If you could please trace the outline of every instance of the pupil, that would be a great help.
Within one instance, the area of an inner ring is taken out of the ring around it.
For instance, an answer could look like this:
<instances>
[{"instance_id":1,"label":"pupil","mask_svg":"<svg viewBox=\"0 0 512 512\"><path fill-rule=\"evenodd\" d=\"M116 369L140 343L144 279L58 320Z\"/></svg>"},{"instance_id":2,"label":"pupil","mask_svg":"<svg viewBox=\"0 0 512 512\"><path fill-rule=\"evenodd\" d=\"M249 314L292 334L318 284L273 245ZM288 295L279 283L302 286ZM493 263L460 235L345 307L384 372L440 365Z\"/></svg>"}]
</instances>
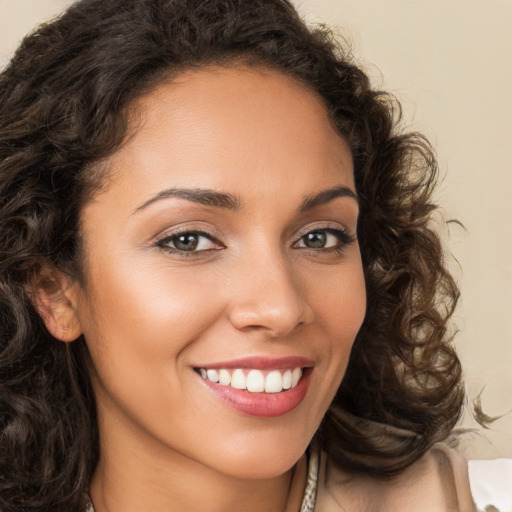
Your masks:
<instances>
[{"instance_id":1,"label":"pupil","mask_svg":"<svg viewBox=\"0 0 512 512\"><path fill-rule=\"evenodd\" d=\"M183 235L180 235L176 240L174 244L177 249L187 251L195 250L198 244L198 239L197 235L191 234L187 234Z\"/></svg>"},{"instance_id":2,"label":"pupil","mask_svg":"<svg viewBox=\"0 0 512 512\"><path fill-rule=\"evenodd\" d=\"M321 248L325 246L326 240L326 234L322 232L313 232L306 235L306 245L311 248Z\"/></svg>"}]
</instances>

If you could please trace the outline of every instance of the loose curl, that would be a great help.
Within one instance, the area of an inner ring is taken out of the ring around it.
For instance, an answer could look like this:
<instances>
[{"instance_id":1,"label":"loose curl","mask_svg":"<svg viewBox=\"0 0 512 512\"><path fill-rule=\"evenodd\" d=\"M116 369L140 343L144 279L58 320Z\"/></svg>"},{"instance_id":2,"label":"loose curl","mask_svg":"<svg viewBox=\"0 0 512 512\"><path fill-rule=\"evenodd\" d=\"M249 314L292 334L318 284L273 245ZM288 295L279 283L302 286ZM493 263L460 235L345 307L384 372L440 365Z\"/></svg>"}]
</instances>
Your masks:
<instances>
[{"instance_id":1,"label":"loose curl","mask_svg":"<svg viewBox=\"0 0 512 512\"><path fill-rule=\"evenodd\" d=\"M316 435L322 447L342 466L385 477L399 472L423 455L433 443L445 439L459 418L463 399L460 363L452 347L447 323L457 302L458 288L445 266L441 241L432 226L435 205L430 198L437 180L437 166L431 146L421 135L399 132L400 107L390 94L372 89L368 78L325 27L308 29L287 0L81 0L61 16L26 37L0 78L0 509L5 512L24 511L77 512L83 510L82 498L99 456L99 437L94 396L86 367L88 352L83 337L70 344L58 342L47 332L31 301L31 286L45 268L56 268L80 280L82 272L79 214L86 201L109 179L101 161L118 149L129 132L133 102L158 84L188 69L214 65L267 66L298 79L322 96L337 127L351 148L361 213L358 229L367 288L368 306L365 321L356 339L342 384Z\"/></svg>"}]
</instances>

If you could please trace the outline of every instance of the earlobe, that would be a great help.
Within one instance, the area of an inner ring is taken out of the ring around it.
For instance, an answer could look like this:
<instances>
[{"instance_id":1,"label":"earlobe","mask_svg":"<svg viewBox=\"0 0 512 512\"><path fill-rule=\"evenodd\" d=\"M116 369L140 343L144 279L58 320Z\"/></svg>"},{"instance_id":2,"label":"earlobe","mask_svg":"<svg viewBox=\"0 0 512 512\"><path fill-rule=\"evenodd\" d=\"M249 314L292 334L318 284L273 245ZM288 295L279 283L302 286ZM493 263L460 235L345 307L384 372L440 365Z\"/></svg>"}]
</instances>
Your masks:
<instances>
[{"instance_id":1,"label":"earlobe","mask_svg":"<svg viewBox=\"0 0 512 512\"><path fill-rule=\"evenodd\" d=\"M55 338L64 342L71 342L78 338L82 333L81 327L78 315L77 304L78 295L76 291L78 285L72 281L70 277L55 269L43 269L32 282L32 288L30 292L31 300L33 304L50 334Z\"/></svg>"}]
</instances>

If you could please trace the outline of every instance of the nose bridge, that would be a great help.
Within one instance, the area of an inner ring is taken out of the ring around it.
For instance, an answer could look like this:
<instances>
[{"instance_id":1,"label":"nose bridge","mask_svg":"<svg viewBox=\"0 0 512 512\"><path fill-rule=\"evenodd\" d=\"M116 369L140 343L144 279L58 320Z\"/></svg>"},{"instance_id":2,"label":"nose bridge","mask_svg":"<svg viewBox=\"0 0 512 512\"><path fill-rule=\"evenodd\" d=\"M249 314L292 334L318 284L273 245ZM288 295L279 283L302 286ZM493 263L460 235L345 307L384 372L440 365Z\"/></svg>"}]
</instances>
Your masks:
<instances>
[{"instance_id":1,"label":"nose bridge","mask_svg":"<svg viewBox=\"0 0 512 512\"><path fill-rule=\"evenodd\" d=\"M312 317L312 312L307 303L303 288L291 262L279 247L269 248L269 244L262 244L266 247L253 251L248 255L240 256L238 264L231 297L230 317L231 323L239 330L257 329L264 330L274 337L284 336L292 331L299 325L309 323Z\"/></svg>"}]
</instances>

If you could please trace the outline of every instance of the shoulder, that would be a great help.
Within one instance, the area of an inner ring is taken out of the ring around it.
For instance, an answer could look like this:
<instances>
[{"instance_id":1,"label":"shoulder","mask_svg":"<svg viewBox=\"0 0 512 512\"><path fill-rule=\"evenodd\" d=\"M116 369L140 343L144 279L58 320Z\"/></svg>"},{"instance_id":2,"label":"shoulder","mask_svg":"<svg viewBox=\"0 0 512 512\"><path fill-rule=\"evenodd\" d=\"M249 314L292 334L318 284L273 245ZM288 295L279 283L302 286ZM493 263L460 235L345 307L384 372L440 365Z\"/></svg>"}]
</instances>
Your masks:
<instances>
[{"instance_id":1,"label":"shoulder","mask_svg":"<svg viewBox=\"0 0 512 512\"><path fill-rule=\"evenodd\" d=\"M316 512L409 512L413 510L417 512L473 512L475 509L471 495L466 461L457 452L443 445L436 445L419 460L399 475L389 480L380 480L368 475L352 473L336 466L333 461L323 454L320 469Z\"/></svg>"}]
</instances>

